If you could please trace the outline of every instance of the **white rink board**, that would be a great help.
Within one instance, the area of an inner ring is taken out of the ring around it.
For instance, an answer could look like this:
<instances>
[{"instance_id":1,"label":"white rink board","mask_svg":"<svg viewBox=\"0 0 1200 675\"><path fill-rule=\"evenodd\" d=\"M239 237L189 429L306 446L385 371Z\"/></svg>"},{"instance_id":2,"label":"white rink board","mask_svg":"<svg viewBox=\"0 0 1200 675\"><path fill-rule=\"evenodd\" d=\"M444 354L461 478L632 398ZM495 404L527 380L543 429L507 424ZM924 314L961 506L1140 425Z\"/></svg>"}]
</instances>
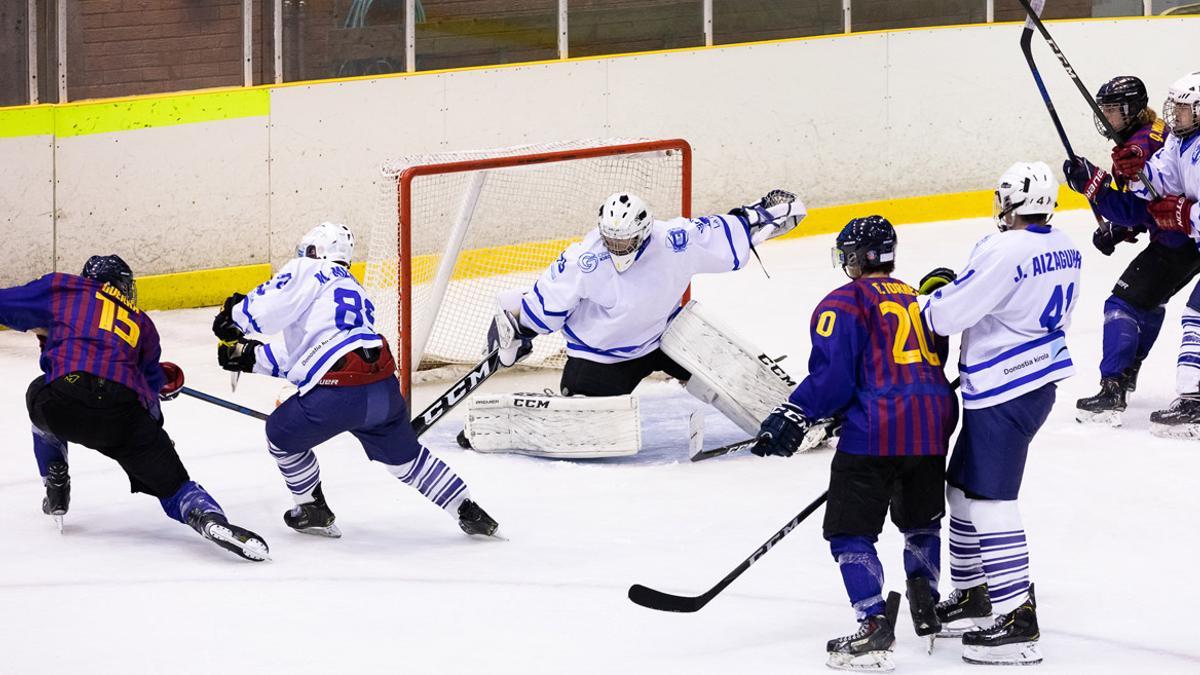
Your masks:
<instances>
[{"instance_id":1,"label":"white rink board","mask_svg":"<svg viewBox=\"0 0 1200 675\"><path fill-rule=\"evenodd\" d=\"M53 268L54 227L53 215L54 195L54 137L50 135L0 138L0 229L5 235L6 249L10 252L0 273L0 282L20 283L41 275Z\"/></svg>"},{"instance_id":2,"label":"white rink board","mask_svg":"<svg viewBox=\"0 0 1200 675\"><path fill-rule=\"evenodd\" d=\"M836 566L820 533L820 513L801 525L702 611L689 615L658 613L635 606L624 597L632 582L686 595L705 591L828 486L829 452L785 458L727 457L693 465L686 461L687 415L697 405L670 383L651 383L640 388L644 450L636 457L600 462L569 462L466 452L455 445L461 409L422 438L469 482L473 495L499 520L508 542L471 541L446 516L366 459L348 435L318 447L327 498L345 535L338 541L288 532L279 516L293 503L266 448L262 422L184 397L164 405L166 424L193 478L207 486L233 519L266 537L275 561L260 565L243 563L166 518L153 498L131 494L116 464L87 449L72 450L73 498L64 536L40 512L41 496L23 406L25 383L37 373L35 339L0 331L0 368L9 376L0 391L0 523L6 536L0 563L0 672L26 675L162 673L208 675L230 671L271 674L605 675L654 673L788 675L826 674L824 641L856 627ZM1200 671L1200 648L1184 609L1196 596L1189 584L1200 549L1195 523L1200 456L1196 443L1152 438L1147 431L1149 413L1171 401L1182 297L1170 304L1159 344L1147 359L1122 430L1087 429L1073 422L1072 402L1096 392L1103 303L1114 280L1140 247L1123 245L1108 259L1086 244L1094 225L1085 211L1057 216L1084 254L1083 284L1067 340L1080 373L1059 386L1057 406L1032 446L1021 498L1038 598L1044 662L1031 675L1193 674ZM767 243L760 250L773 278L756 269L696 278L695 290L709 308L772 354L789 354L783 365L796 377L805 373L811 308L845 278L828 264L828 236ZM243 375L237 394L228 393L228 376L213 363L209 310L151 312L163 336L165 357L182 365L191 387L270 411L282 381ZM911 282L936 265L961 266L976 239L994 230L979 219L901 228L898 276ZM903 607L896 654L897 673L990 675L961 662L955 642L940 642L932 656L912 633ZM902 539L889 522L878 545L890 589L903 590ZM552 375L503 375L484 383L483 392L528 391L556 383ZM740 439L741 433L708 411L706 448ZM426 405L445 383L417 387L415 407Z\"/></svg>"}]
</instances>

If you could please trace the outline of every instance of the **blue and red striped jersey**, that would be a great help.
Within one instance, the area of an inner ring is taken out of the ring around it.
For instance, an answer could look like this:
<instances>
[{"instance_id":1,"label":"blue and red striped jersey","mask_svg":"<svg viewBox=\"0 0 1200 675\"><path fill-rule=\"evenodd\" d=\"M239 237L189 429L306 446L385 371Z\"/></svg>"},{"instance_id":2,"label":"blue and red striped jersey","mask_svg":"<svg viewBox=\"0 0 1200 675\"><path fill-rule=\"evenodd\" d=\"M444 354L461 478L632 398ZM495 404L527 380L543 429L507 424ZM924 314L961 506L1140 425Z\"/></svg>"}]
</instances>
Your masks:
<instances>
[{"instance_id":1,"label":"blue and red striped jersey","mask_svg":"<svg viewBox=\"0 0 1200 675\"><path fill-rule=\"evenodd\" d=\"M834 417L844 420L838 450L852 454L888 456L944 455L957 418L957 403L943 370L947 347L945 339L933 334L923 323L913 287L889 276L857 279L829 293L813 312L810 326L812 345L808 375L789 397L810 419Z\"/></svg>"},{"instance_id":2,"label":"blue and red striped jersey","mask_svg":"<svg viewBox=\"0 0 1200 675\"><path fill-rule=\"evenodd\" d=\"M42 329L47 333L39 364L48 382L73 372L85 372L123 385L133 390L149 411L157 407L158 392L166 380L159 361L161 353L159 336L151 319L113 286L85 277L62 273L51 273L20 287L0 289L0 325L23 331Z\"/></svg>"}]
</instances>

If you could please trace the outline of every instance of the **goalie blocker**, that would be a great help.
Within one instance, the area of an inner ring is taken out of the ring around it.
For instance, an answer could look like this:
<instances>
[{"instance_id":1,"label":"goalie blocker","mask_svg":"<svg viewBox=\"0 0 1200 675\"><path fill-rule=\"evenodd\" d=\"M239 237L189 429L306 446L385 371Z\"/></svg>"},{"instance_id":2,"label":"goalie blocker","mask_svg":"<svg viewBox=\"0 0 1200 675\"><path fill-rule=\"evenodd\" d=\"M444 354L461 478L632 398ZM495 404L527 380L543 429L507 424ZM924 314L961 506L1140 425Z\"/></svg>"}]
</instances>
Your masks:
<instances>
[{"instance_id":1,"label":"goalie blocker","mask_svg":"<svg viewBox=\"0 0 1200 675\"><path fill-rule=\"evenodd\" d=\"M476 451L515 453L550 458L583 459L636 455L641 446L638 400L631 395L604 397L565 397L541 394L518 394L474 396L468 400L467 418L462 438Z\"/></svg>"}]
</instances>

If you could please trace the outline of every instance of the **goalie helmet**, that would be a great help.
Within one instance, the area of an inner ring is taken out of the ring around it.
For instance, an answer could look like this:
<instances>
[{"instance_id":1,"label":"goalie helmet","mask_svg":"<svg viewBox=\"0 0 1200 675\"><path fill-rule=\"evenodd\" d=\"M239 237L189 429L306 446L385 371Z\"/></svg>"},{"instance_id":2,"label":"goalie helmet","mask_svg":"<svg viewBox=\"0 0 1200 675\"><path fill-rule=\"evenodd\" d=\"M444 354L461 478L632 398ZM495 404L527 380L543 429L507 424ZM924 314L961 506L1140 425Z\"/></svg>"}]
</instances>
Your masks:
<instances>
[{"instance_id":1,"label":"goalie helmet","mask_svg":"<svg viewBox=\"0 0 1200 675\"><path fill-rule=\"evenodd\" d=\"M1058 183L1047 164L1040 162L1019 162L1013 165L1000 177L997 188L994 192L993 214L1001 231L1007 231L1012 225L1012 216L1017 215L1028 216L1045 215L1047 222L1057 205Z\"/></svg>"},{"instance_id":2,"label":"goalie helmet","mask_svg":"<svg viewBox=\"0 0 1200 675\"><path fill-rule=\"evenodd\" d=\"M843 228L837 237L836 244L832 252L834 265L841 267L848 277L855 278L863 273L885 268L895 262L896 233L891 223L879 214L850 220Z\"/></svg>"},{"instance_id":3,"label":"goalie helmet","mask_svg":"<svg viewBox=\"0 0 1200 675\"><path fill-rule=\"evenodd\" d=\"M354 244L354 236L348 227L343 224L327 222L322 222L303 237L297 247L297 257L305 257L328 260L349 266L353 258Z\"/></svg>"},{"instance_id":4,"label":"goalie helmet","mask_svg":"<svg viewBox=\"0 0 1200 675\"><path fill-rule=\"evenodd\" d=\"M1119 137L1126 138L1136 124L1141 113L1147 108L1149 100L1144 82L1135 76L1117 76L1102 85L1095 96L1096 102ZM1108 136L1103 122L1098 116L1095 120L1098 131L1103 135Z\"/></svg>"},{"instance_id":5,"label":"goalie helmet","mask_svg":"<svg viewBox=\"0 0 1200 675\"><path fill-rule=\"evenodd\" d=\"M1179 79L1170 86L1167 98L1163 106L1163 115L1173 134L1180 138L1187 138L1200 129L1200 71L1189 74Z\"/></svg>"},{"instance_id":6,"label":"goalie helmet","mask_svg":"<svg viewBox=\"0 0 1200 675\"><path fill-rule=\"evenodd\" d=\"M600 208L598 219L598 227L600 235L618 272L623 272L631 266L650 231L653 221L653 217L649 207L644 200L632 194L623 192L611 195Z\"/></svg>"},{"instance_id":7,"label":"goalie helmet","mask_svg":"<svg viewBox=\"0 0 1200 675\"><path fill-rule=\"evenodd\" d=\"M130 302L136 304L136 286L132 270L122 258L115 254L106 256L93 255L85 262L80 276L110 284L114 287Z\"/></svg>"}]
</instances>

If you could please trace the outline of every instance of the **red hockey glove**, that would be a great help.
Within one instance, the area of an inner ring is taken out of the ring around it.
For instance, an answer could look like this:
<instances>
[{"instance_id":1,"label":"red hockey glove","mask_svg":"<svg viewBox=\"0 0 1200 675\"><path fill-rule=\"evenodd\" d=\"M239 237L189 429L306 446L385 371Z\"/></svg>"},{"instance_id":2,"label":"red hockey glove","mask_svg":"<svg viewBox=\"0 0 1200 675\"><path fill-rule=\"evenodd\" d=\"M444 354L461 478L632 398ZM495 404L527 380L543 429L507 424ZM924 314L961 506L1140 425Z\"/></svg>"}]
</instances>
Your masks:
<instances>
[{"instance_id":1,"label":"red hockey glove","mask_svg":"<svg viewBox=\"0 0 1200 675\"><path fill-rule=\"evenodd\" d=\"M1133 141L1116 147L1112 150L1113 174L1126 179L1136 179L1138 173L1143 169L1148 158L1148 154L1145 148Z\"/></svg>"},{"instance_id":2,"label":"red hockey glove","mask_svg":"<svg viewBox=\"0 0 1200 675\"><path fill-rule=\"evenodd\" d=\"M166 378L166 382L159 391L159 398L163 401L167 401L172 400L177 397L184 385L185 378L182 369L174 363L163 361L160 364Z\"/></svg>"},{"instance_id":3,"label":"red hockey glove","mask_svg":"<svg viewBox=\"0 0 1200 675\"><path fill-rule=\"evenodd\" d=\"M1147 208L1161 230L1179 232L1190 235L1191 231L1191 211L1197 202L1180 195L1167 195L1167 196L1151 201Z\"/></svg>"}]
</instances>

